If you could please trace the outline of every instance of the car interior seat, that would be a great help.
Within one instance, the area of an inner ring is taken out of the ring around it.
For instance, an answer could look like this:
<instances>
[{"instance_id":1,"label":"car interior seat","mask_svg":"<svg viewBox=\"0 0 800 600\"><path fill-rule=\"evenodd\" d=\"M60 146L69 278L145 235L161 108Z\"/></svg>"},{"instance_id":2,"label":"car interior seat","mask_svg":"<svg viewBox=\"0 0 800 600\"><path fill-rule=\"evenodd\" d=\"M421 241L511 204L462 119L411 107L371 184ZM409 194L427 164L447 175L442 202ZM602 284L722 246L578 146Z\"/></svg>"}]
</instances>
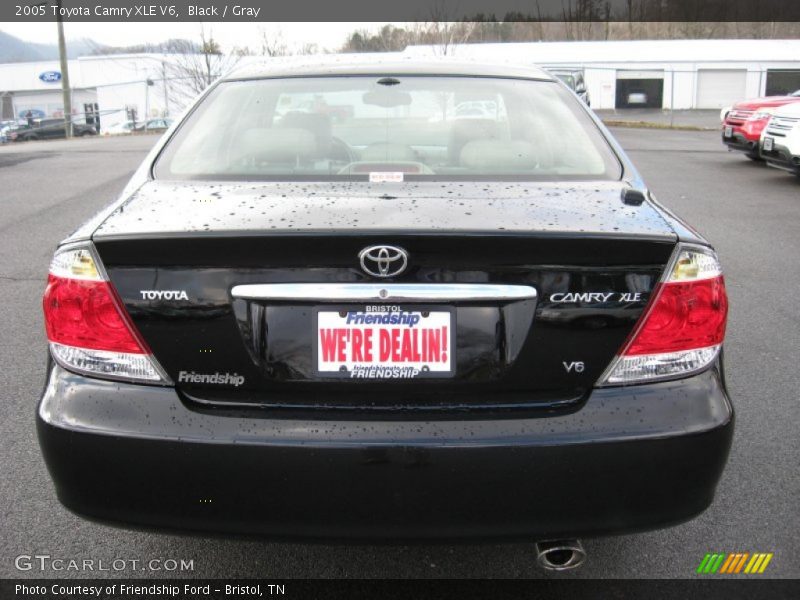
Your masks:
<instances>
[{"instance_id":1,"label":"car interior seat","mask_svg":"<svg viewBox=\"0 0 800 600\"><path fill-rule=\"evenodd\" d=\"M484 140L500 139L501 135L501 130L499 125L496 121L487 119L461 119L453 122L450 134L448 146L448 159L451 165L458 166L461 158L462 150L466 144L472 141L483 139Z\"/></svg>"},{"instance_id":2,"label":"car interior seat","mask_svg":"<svg viewBox=\"0 0 800 600\"><path fill-rule=\"evenodd\" d=\"M332 131L331 120L328 115L319 113L312 113L293 111L286 114L277 124L277 129L304 130L310 133L314 139L315 147L311 157L317 159L330 158L332 143Z\"/></svg>"}]
</instances>

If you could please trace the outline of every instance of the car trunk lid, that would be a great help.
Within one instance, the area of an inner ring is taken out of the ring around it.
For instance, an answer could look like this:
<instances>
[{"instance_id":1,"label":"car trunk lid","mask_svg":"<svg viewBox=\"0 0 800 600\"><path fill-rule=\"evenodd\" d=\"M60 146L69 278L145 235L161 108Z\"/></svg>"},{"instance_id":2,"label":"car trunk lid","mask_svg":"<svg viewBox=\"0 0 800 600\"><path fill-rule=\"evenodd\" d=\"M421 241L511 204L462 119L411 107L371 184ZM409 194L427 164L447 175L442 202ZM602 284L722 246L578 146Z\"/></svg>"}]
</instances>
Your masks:
<instances>
[{"instance_id":1,"label":"car trunk lid","mask_svg":"<svg viewBox=\"0 0 800 600\"><path fill-rule=\"evenodd\" d=\"M408 183L402 186L359 183L186 183L148 182L99 227L93 238L111 279L138 329L178 388L196 402L293 407L368 409L424 409L573 404L581 399L605 369L639 317L674 247L676 236L653 205L628 206L620 200L623 183ZM359 312L392 304L409 313L435 313L449 325L452 368L444 376L406 379L358 379L319 371L321 313ZM408 252L408 266L399 276L382 279L364 272L358 255L369 246L395 246ZM238 290L298 284L319 293L283 298L234 292ZM391 297L409 284L435 293L412 301ZM376 297L340 297L331 290L372 288ZM479 294L490 286L500 286L519 294L510 298ZM444 289L465 288L474 295L448 299Z\"/></svg>"}]
</instances>

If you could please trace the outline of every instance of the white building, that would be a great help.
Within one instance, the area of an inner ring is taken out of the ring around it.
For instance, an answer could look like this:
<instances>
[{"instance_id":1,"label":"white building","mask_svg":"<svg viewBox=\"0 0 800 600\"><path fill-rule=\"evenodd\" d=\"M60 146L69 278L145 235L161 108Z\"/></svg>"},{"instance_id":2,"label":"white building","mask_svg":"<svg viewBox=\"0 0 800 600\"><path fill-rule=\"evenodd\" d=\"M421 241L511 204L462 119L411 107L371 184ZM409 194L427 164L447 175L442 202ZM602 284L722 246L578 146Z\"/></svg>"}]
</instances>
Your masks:
<instances>
[{"instance_id":1,"label":"white building","mask_svg":"<svg viewBox=\"0 0 800 600\"><path fill-rule=\"evenodd\" d=\"M695 109L718 109L743 99L767 95L778 95L800 89L800 40L671 40L504 43L464 44L448 48L446 54L466 58L482 58L535 64L546 67L583 67L593 109L627 108L629 94L642 91L647 97L647 106L656 108ZM441 49L435 46L411 46L404 51L405 55L426 56L441 54Z\"/></svg>"},{"instance_id":2,"label":"white building","mask_svg":"<svg viewBox=\"0 0 800 600\"><path fill-rule=\"evenodd\" d=\"M667 41L619 41L464 44L448 48L447 54L457 57L509 61L551 67L578 67L583 69L593 109L627 108L630 94L645 95L649 107L685 109L717 109L745 98L790 92L800 88L800 40L671 40ZM192 98L174 77L177 56L157 54L131 54L127 55L88 56L68 61L73 112L80 121L85 114L90 121L99 118L102 127L126 120L134 110L138 121L151 117L177 115ZM59 62L50 62L0 64L0 115L2 119L23 118L30 110L34 116L59 116L63 114ZM398 55L409 57L439 55L442 50L435 46L411 46ZM256 62L270 64L264 57L247 57L239 63ZM320 56L318 60L337 60L336 56Z\"/></svg>"},{"instance_id":3,"label":"white building","mask_svg":"<svg viewBox=\"0 0 800 600\"><path fill-rule=\"evenodd\" d=\"M179 112L188 99L179 98L171 91L168 70L172 56L157 54L136 54L130 55L88 56L68 61L72 111L77 121L99 119L100 124L105 125L127 120L134 110L138 120ZM0 64L0 106L2 119L22 119L30 111L33 117L55 117L64 115L59 61Z\"/></svg>"}]
</instances>

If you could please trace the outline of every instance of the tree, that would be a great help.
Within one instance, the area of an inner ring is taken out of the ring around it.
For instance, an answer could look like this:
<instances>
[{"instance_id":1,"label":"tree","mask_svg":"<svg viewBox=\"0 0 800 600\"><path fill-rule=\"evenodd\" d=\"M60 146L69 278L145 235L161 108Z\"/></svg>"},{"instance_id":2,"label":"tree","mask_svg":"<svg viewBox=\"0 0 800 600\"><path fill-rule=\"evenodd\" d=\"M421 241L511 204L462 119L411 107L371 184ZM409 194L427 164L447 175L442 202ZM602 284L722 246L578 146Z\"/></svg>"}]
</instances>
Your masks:
<instances>
[{"instance_id":1,"label":"tree","mask_svg":"<svg viewBox=\"0 0 800 600\"><path fill-rule=\"evenodd\" d=\"M412 36L410 32L404 28L396 27L390 24L386 24L375 34L371 34L368 30L362 29L352 32L343 46L340 51L345 52L383 52L402 51L408 44Z\"/></svg>"},{"instance_id":2,"label":"tree","mask_svg":"<svg viewBox=\"0 0 800 600\"><path fill-rule=\"evenodd\" d=\"M458 45L469 42L477 23L473 21L452 21L453 13L449 12L444 0L435 0L429 8L430 20L421 24L420 37L426 39L428 44L432 44L435 53L443 56L453 54Z\"/></svg>"},{"instance_id":3,"label":"tree","mask_svg":"<svg viewBox=\"0 0 800 600\"><path fill-rule=\"evenodd\" d=\"M285 56L291 54L281 29L277 29L274 33L269 33L263 26L260 30L261 55L271 57Z\"/></svg>"},{"instance_id":4,"label":"tree","mask_svg":"<svg viewBox=\"0 0 800 600\"><path fill-rule=\"evenodd\" d=\"M223 53L211 30L207 32L205 26L201 23L198 41L177 40L173 41L170 54L164 65L164 77L169 83L169 103L182 107L188 104L191 100L202 92L214 81L234 68L241 58L241 52Z\"/></svg>"}]
</instances>

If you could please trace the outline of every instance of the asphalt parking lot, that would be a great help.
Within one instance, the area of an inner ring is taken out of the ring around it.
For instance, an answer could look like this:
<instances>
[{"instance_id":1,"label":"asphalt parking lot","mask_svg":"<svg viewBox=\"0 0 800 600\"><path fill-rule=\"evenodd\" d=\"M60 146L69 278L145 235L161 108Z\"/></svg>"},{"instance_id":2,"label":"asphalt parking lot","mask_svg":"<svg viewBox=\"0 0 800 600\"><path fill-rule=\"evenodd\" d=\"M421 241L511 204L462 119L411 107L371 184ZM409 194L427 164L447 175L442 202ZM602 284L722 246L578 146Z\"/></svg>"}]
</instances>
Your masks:
<instances>
[{"instance_id":1,"label":"asphalt parking lot","mask_svg":"<svg viewBox=\"0 0 800 600\"><path fill-rule=\"evenodd\" d=\"M696 520L670 529L636 535L584 540L589 559L581 569L563 574L544 573L536 566L532 544L504 544L385 546L307 545L180 536L122 530L84 521L59 506L39 452L34 425L34 411L44 378L45 346L40 304L49 259L57 242L117 194L153 142L155 137L101 138L8 145L0 149L0 307L0 382L3 406L0 422L0 577L174 576L211 577L653 577L670 578L691 577L706 552L774 552L766 576L800 578L800 512L797 507L800 494L800 374L800 315L797 305L800 282L800 179L724 151L716 132L619 129L614 131L660 200L686 218L715 244L725 267L731 310L725 354L729 386L738 413L732 453L712 507ZM17 571L14 560L18 555L39 553L67 559L124 560L177 559L194 560L194 570L185 572L134 572Z\"/></svg>"}]
</instances>

